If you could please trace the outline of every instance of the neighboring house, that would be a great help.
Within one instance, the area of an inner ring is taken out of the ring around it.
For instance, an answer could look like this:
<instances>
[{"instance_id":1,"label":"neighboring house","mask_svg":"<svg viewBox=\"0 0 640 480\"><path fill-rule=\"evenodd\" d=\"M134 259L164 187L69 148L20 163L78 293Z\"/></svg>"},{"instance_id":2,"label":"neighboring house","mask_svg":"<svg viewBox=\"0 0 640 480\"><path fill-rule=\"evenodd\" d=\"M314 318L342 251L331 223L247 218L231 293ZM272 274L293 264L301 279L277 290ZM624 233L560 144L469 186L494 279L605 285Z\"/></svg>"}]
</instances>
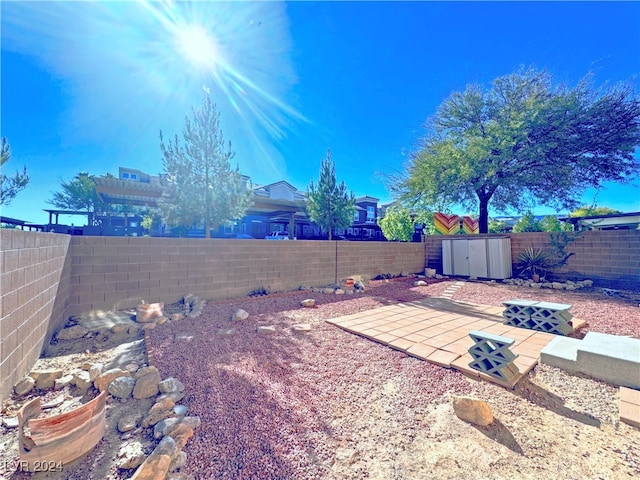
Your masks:
<instances>
[{"instance_id":1,"label":"neighboring house","mask_svg":"<svg viewBox=\"0 0 640 480\"><path fill-rule=\"evenodd\" d=\"M380 227L377 223L378 215L378 198L367 196L356 197L356 211L355 209L352 225L345 230L335 233L343 235L350 239L384 240Z\"/></svg>"},{"instance_id":2,"label":"neighboring house","mask_svg":"<svg viewBox=\"0 0 640 480\"><path fill-rule=\"evenodd\" d=\"M640 212L630 212L626 213L577 217L559 217L559 220L569 222L574 225L574 229L579 231L586 230L621 230L623 229L640 230Z\"/></svg>"},{"instance_id":3,"label":"neighboring house","mask_svg":"<svg viewBox=\"0 0 640 480\"><path fill-rule=\"evenodd\" d=\"M263 238L273 231L288 231L291 238L305 239L320 238L320 231L317 225L310 220L306 212L306 192L299 190L285 180L270 184L253 186L254 201L243 218L220 227L219 232L214 232L214 236L222 237L234 233L247 234L257 238ZM102 201L109 203L157 207L162 193L161 176L153 176L136 169L120 167L118 178L96 178L96 190ZM356 213L352 224L349 228L336 232L337 235L343 235L350 239L359 240L385 240L377 223L378 215L378 199L370 196L356 197ZM242 176L248 184L250 177Z\"/></svg>"}]
</instances>

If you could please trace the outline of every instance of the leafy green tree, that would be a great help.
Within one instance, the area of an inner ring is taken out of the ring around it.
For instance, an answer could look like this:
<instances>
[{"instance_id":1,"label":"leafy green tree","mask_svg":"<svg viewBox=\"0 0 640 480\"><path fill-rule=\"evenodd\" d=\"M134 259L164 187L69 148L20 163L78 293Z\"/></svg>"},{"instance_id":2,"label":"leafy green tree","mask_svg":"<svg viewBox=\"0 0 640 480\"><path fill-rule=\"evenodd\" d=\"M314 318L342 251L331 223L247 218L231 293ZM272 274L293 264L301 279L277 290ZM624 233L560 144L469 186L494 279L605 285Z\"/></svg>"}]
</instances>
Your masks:
<instances>
[{"instance_id":1,"label":"leafy green tree","mask_svg":"<svg viewBox=\"0 0 640 480\"><path fill-rule=\"evenodd\" d=\"M566 222L560 222L556 216L550 215L551 216L546 216L539 222L540 226L544 232L554 232L573 231L573 228L571 224Z\"/></svg>"},{"instance_id":2,"label":"leafy green tree","mask_svg":"<svg viewBox=\"0 0 640 480\"><path fill-rule=\"evenodd\" d=\"M348 192L344 181L338 184L336 178L335 165L331 158L331 151L328 149L326 157L322 159L319 178L317 186L312 179L308 187L306 207L307 214L322 230L327 231L329 240L331 240L334 230L346 228L350 225L353 219L355 210L355 198L352 192Z\"/></svg>"},{"instance_id":3,"label":"leafy green tree","mask_svg":"<svg viewBox=\"0 0 640 480\"><path fill-rule=\"evenodd\" d=\"M232 169L230 162L234 155L230 142L225 144L220 124L220 114L207 92L200 107L192 110L191 117L186 116L183 131L183 143L180 142L177 135L166 144L160 131L161 148L166 179L160 205L162 215L168 225L187 227L198 225L204 226L206 239L210 237L210 228L216 228L223 222L240 218L244 215L251 203L251 191L247 186L238 168Z\"/></svg>"},{"instance_id":4,"label":"leafy green tree","mask_svg":"<svg viewBox=\"0 0 640 480\"><path fill-rule=\"evenodd\" d=\"M407 242L412 240L415 228L414 227L414 222L410 213L407 209L400 207L391 207L386 210L384 217L378 220L378 223L386 239L392 241L403 241Z\"/></svg>"},{"instance_id":5,"label":"leafy green tree","mask_svg":"<svg viewBox=\"0 0 640 480\"><path fill-rule=\"evenodd\" d=\"M529 211L520 218L514 225L512 230L514 233L529 232L540 232L544 231L540 223L535 218L532 212Z\"/></svg>"},{"instance_id":6,"label":"leafy green tree","mask_svg":"<svg viewBox=\"0 0 640 480\"><path fill-rule=\"evenodd\" d=\"M58 192L54 192L52 199L47 202L58 208L67 210L80 211L84 211L90 214L101 212L105 209L105 205L99 198L96 192L95 176L91 175L86 172L80 172L71 179L67 181L63 180L60 181L62 190Z\"/></svg>"},{"instance_id":7,"label":"leafy green tree","mask_svg":"<svg viewBox=\"0 0 640 480\"><path fill-rule=\"evenodd\" d=\"M505 212L512 208L522 212L539 203L557 208L574 208L580 195L588 187L598 188L605 181L626 182L640 171L640 159L634 157L635 148L640 144L640 102L631 87L620 86L594 91L585 79L572 89L565 87L552 87L550 76L546 72L528 69L497 78L488 92L477 85L469 85L464 92L455 92L439 106L436 113L427 123L427 132L418 150L414 152L404 172L389 176L389 187L397 197L410 202L460 204L468 208L478 208L480 232L487 233L489 204L498 212Z\"/></svg>"},{"instance_id":8,"label":"leafy green tree","mask_svg":"<svg viewBox=\"0 0 640 480\"><path fill-rule=\"evenodd\" d=\"M493 219L489 221L488 228L488 233L503 233L507 231L507 227L506 222L502 221L494 220Z\"/></svg>"},{"instance_id":9,"label":"leafy green tree","mask_svg":"<svg viewBox=\"0 0 640 480\"><path fill-rule=\"evenodd\" d=\"M27 173L27 168L23 166L23 172L16 171L16 172L13 176L9 176L2 174L2 167L9 161L11 156L9 144L5 136L3 137L0 149L0 205L8 205L18 193L26 187L29 182L29 177Z\"/></svg>"},{"instance_id":10,"label":"leafy green tree","mask_svg":"<svg viewBox=\"0 0 640 480\"><path fill-rule=\"evenodd\" d=\"M584 205L572 211L568 216L571 217L599 216L602 215L613 215L622 213L621 211L613 209L608 207L604 207L590 206Z\"/></svg>"}]
</instances>

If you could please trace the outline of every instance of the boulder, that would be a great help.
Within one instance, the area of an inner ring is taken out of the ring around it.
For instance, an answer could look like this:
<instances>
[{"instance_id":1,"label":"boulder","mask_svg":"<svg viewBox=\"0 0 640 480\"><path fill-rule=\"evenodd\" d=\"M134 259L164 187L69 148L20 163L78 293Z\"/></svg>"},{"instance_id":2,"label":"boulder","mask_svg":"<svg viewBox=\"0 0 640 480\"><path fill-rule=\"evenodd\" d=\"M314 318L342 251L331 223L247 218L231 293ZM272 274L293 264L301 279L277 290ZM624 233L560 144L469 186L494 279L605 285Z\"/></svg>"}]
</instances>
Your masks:
<instances>
[{"instance_id":1,"label":"boulder","mask_svg":"<svg viewBox=\"0 0 640 480\"><path fill-rule=\"evenodd\" d=\"M158 383L159 390L161 393L182 392L184 391L185 387L180 381L173 377L170 377Z\"/></svg>"},{"instance_id":2,"label":"boulder","mask_svg":"<svg viewBox=\"0 0 640 480\"><path fill-rule=\"evenodd\" d=\"M455 414L461 419L470 423L482 426L487 426L493 422L493 416L490 406L484 401L469 397L463 397L455 396L453 399L453 406Z\"/></svg>"},{"instance_id":3,"label":"boulder","mask_svg":"<svg viewBox=\"0 0 640 480\"><path fill-rule=\"evenodd\" d=\"M414 286L426 286L427 284L426 282L422 280L418 280L413 283Z\"/></svg>"},{"instance_id":4,"label":"boulder","mask_svg":"<svg viewBox=\"0 0 640 480\"><path fill-rule=\"evenodd\" d=\"M185 318L184 314L180 313L175 313L171 315L170 318L172 322L183 320Z\"/></svg>"},{"instance_id":5,"label":"boulder","mask_svg":"<svg viewBox=\"0 0 640 480\"><path fill-rule=\"evenodd\" d=\"M51 389L55 386L55 381L63 376L63 372L61 370L53 369L51 370L32 370L29 374L35 381L35 387L41 390L46 390Z\"/></svg>"},{"instance_id":6,"label":"boulder","mask_svg":"<svg viewBox=\"0 0 640 480\"><path fill-rule=\"evenodd\" d=\"M117 464L120 469L132 469L136 468L142 464L146 457L144 446L141 442L136 440L122 444L118 453Z\"/></svg>"},{"instance_id":7,"label":"boulder","mask_svg":"<svg viewBox=\"0 0 640 480\"><path fill-rule=\"evenodd\" d=\"M169 398L175 402L176 403L183 399L185 395L183 392L172 392L168 393L159 395L156 401L161 401L167 399L165 398Z\"/></svg>"},{"instance_id":8,"label":"boulder","mask_svg":"<svg viewBox=\"0 0 640 480\"><path fill-rule=\"evenodd\" d=\"M124 323L116 323L110 329L112 333L117 334L121 333L128 332L129 326L128 324Z\"/></svg>"},{"instance_id":9,"label":"boulder","mask_svg":"<svg viewBox=\"0 0 640 480\"><path fill-rule=\"evenodd\" d=\"M114 368L104 372L94 379L94 384L95 388L101 392L106 390L111 382L117 378L127 376L129 376L129 372L123 370L119 368Z\"/></svg>"},{"instance_id":10,"label":"boulder","mask_svg":"<svg viewBox=\"0 0 640 480\"><path fill-rule=\"evenodd\" d=\"M83 337L91 331L89 329L80 325L75 325L61 330L57 333L56 338L57 340L61 340L65 341L70 340L75 340Z\"/></svg>"},{"instance_id":11,"label":"boulder","mask_svg":"<svg viewBox=\"0 0 640 480\"><path fill-rule=\"evenodd\" d=\"M335 292L335 288L330 287L328 288L324 288L322 291L322 293L329 294L333 294Z\"/></svg>"},{"instance_id":12,"label":"boulder","mask_svg":"<svg viewBox=\"0 0 640 480\"><path fill-rule=\"evenodd\" d=\"M139 304L136 308L136 322L141 323L146 323L153 322L157 318L163 315L164 302L163 302L149 304L145 303Z\"/></svg>"},{"instance_id":13,"label":"boulder","mask_svg":"<svg viewBox=\"0 0 640 480\"><path fill-rule=\"evenodd\" d=\"M151 373L157 373L159 376L159 372L155 366L143 366L142 368L141 366L133 376L136 380L141 377L147 375Z\"/></svg>"},{"instance_id":14,"label":"boulder","mask_svg":"<svg viewBox=\"0 0 640 480\"><path fill-rule=\"evenodd\" d=\"M118 420L117 427L119 431L123 433L129 431L133 430L138 427L142 418L142 414L137 414L133 415L126 415L122 417Z\"/></svg>"},{"instance_id":15,"label":"boulder","mask_svg":"<svg viewBox=\"0 0 640 480\"><path fill-rule=\"evenodd\" d=\"M74 379L73 381L76 387L81 390L87 390L91 385L92 381L90 377L90 373L86 371L82 371L74 374Z\"/></svg>"},{"instance_id":16,"label":"boulder","mask_svg":"<svg viewBox=\"0 0 640 480\"><path fill-rule=\"evenodd\" d=\"M176 457L179 453L180 449L172 437L164 437L158 444L154 450L152 454L161 455L166 455L172 459Z\"/></svg>"},{"instance_id":17,"label":"boulder","mask_svg":"<svg viewBox=\"0 0 640 480\"><path fill-rule=\"evenodd\" d=\"M182 468L186 465L187 461L187 455L184 451L180 451L176 456L171 463L169 467L169 472L174 472Z\"/></svg>"},{"instance_id":18,"label":"boulder","mask_svg":"<svg viewBox=\"0 0 640 480\"><path fill-rule=\"evenodd\" d=\"M87 370L89 375L90 380L93 381L101 374L105 366L101 363L93 363L88 365L88 368L84 369Z\"/></svg>"},{"instance_id":19,"label":"boulder","mask_svg":"<svg viewBox=\"0 0 640 480\"><path fill-rule=\"evenodd\" d=\"M554 289L561 290L565 288L565 286L563 283L559 282L552 282L552 288Z\"/></svg>"},{"instance_id":20,"label":"boulder","mask_svg":"<svg viewBox=\"0 0 640 480\"><path fill-rule=\"evenodd\" d=\"M237 309L233 314L231 320L234 321L239 321L247 319L249 317L249 313L242 309Z\"/></svg>"},{"instance_id":21,"label":"boulder","mask_svg":"<svg viewBox=\"0 0 640 480\"><path fill-rule=\"evenodd\" d=\"M173 417L171 417L160 421L155 424L154 428L153 435L155 439L160 439L168 434L177 426L181 419Z\"/></svg>"},{"instance_id":22,"label":"boulder","mask_svg":"<svg viewBox=\"0 0 640 480\"><path fill-rule=\"evenodd\" d=\"M172 460L169 456L156 454L155 450L138 468L130 480L165 480L169 466Z\"/></svg>"},{"instance_id":23,"label":"boulder","mask_svg":"<svg viewBox=\"0 0 640 480\"><path fill-rule=\"evenodd\" d=\"M179 417L183 417L188 413L189 409L187 406L183 405L176 405L173 410L174 414L175 415Z\"/></svg>"},{"instance_id":24,"label":"boulder","mask_svg":"<svg viewBox=\"0 0 640 480\"><path fill-rule=\"evenodd\" d=\"M140 377L136 380L134 389L133 390L133 394L134 398L139 399L147 398L152 397L158 394L159 390L158 385L161 380L160 374L156 371Z\"/></svg>"},{"instance_id":25,"label":"boulder","mask_svg":"<svg viewBox=\"0 0 640 480\"><path fill-rule=\"evenodd\" d=\"M115 379L109 384L108 388L108 392L113 396L119 398L129 398L132 394L134 388L136 384L136 380L131 377L128 376L124 377L119 377Z\"/></svg>"},{"instance_id":26,"label":"boulder","mask_svg":"<svg viewBox=\"0 0 640 480\"><path fill-rule=\"evenodd\" d=\"M75 377L71 374L67 374L58 379L57 378L54 382L54 389L56 390L60 390L69 385L73 382L74 378Z\"/></svg>"},{"instance_id":27,"label":"boulder","mask_svg":"<svg viewBox=\"0 0 640 480\"><path fill-rule=\"evenodd\" d=\"M142 421L142 425L144 428L155 425L159 422L164 419L172 416L175 403L171 398L166 398L162 400L159 400L152 406L147 414Z\"/></svg>"},{"instance_id":28,"label":"boulder","mask_svg":"<svg viewBox=\"0 0 640 480\"><path fill-rule=\"evenodd\" d=\"M180 424L175 428L173 429L169 435L170 438L173 438L178 446L178 450L181 450L186 444L189 439L193 436L194 432L192 428L185 424Z\"/></svg>"},{"instance_id":29,"label":"boulder","mask_svg":"<svg viewBox=\"0 0 640 480\"><path fill-rule=\"evenodd\" d=\"M199 416L189 416L183 418L180 423L181 425L185 425L193 429L199 428L201 424L201 420Z\"/></svg>"},{"instance_id":30,"label":"boulder","mask_svg":"<svg viewBox=\"0 0 640 480\"><path fill-rule=\"evenodd\" d=\"M35 379L29 376L28 376L21 379L14 387L15 394L19 396L27 394L35 387L36 383Z\"/></svg>"},{"instance_id":31,"label":"boulder","mask_svg":"<svg viewBox=\"0 0 640 480\"><path fill-rule=\"evenodd\" d=\"M337 295L344 295L345 293L345 291L343 289L339 288L337 288L334 293Z\"/></svg>"},{"instance_id":32,"label":"boulder","mask_svg":"<svg viewBox=\"0 0 640 480\"><path fill-rule=\"evenodd\" d=\"M272 334L276 332L275 326L259 326L257 329L257 333L260 334Z\"/></svg>"},{"instance_id":33,"label":"boulder","mask_svg":"<svg viewBox=\"0 0 640 480\"><path fill-rule=\"evenodd\" d=\"M312 308L314 307L316 303L315 299L304 299L306 300L302 300L301 305L306 308Z\"/></svg>"}]
</instances>

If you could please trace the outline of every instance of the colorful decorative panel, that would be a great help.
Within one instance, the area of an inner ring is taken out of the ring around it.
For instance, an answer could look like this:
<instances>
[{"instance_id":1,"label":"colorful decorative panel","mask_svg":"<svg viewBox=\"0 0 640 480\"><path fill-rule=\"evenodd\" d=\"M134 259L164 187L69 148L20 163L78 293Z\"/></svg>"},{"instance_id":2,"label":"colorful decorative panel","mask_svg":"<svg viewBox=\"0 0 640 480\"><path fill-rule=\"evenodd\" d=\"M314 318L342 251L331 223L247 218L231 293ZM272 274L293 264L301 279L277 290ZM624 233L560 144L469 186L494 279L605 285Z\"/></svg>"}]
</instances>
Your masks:
<instances>
[{"instance_id":1,"label":"colorful decorative panel","mask_svg":"<svg viewBox=\"0 0 640 480\"><path fill-rule=\"evenodd\" d=\"M460 219L458 215L448 215L438 212L434 212L434 218L435 228L437 232L444 235L448 235L457 234L460 229Z\"/></svg>"},{"instance_id":2,"label":"colorful decorative panel","mask_svg":"<svg viewBox=\"0 0 640 480\"><path fill-rule=\"evenodd\" d=\"M465 234L479 234L479 222L468 216L464 216L463 219L462 227Z\"/></svg>"}]
</instances>

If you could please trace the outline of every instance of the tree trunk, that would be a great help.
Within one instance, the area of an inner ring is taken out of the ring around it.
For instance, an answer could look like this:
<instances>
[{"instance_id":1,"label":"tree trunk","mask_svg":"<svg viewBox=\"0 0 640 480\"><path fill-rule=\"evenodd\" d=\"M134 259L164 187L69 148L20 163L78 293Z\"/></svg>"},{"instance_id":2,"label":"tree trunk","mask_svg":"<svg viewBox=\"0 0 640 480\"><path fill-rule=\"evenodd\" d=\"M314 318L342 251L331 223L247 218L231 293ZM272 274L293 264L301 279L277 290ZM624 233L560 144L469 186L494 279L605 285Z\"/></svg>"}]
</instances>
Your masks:
<instances>
[{"instance_id":1,"label":"tree trunk","mask_svg":"<svg viewBox=\"0 0 640 480\"><path fill-rule=\"evenodd\" d=\"M332 239L332 228L329 228L328 231L328 240L331 241Z\"/></svg>"},{"instance_id":2,"label":"tree trunk","mask_svg":"<svg viewBox=\"0 0 640 480\"><path fill-rule=\"evenodd\" d=\"M480 234L484 233L488 233L488 206L489 200L484 198L479 198L479 232Z\"/></svg>"}]
</instances>

